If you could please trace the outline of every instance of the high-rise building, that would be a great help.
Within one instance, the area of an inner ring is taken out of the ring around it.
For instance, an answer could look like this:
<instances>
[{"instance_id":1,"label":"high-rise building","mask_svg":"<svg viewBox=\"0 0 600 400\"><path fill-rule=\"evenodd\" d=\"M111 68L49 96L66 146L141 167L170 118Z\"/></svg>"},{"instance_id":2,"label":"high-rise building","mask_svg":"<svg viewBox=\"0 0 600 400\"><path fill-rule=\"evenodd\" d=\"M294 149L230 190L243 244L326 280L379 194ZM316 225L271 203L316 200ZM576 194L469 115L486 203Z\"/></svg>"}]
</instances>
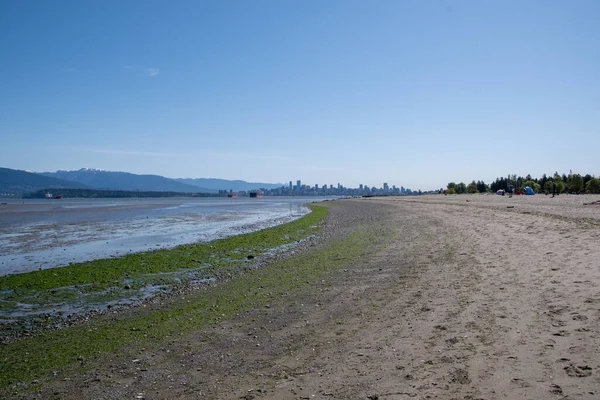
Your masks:
<instances>
[{"instance_id":1,"label":"high-rise building","mask_svg":"<svg viewBox=\"0 0 600 400\"><path fill-rule=\"evenodd\" d=\"M359 190L362 191L363 189L363 184L360 184L359 186Z\"/></svg>"},{"instance_id":2,"label":"high-rise building","mask_svg":"<svg viewBox=\"0 0 600 400\"><path fill-rule=\"evenodd\" d=\"M319 189L319 185L317 184L315 184L315 188L314 186L315 190L317 190Z\"/></svg>"},{"instance_id":3,"label":"high-rise building","mask_svg":"<svg viewBox=\"0 0 600 400\"><path fill-rule=\"evenodd\" d=\"M389 187L388 183L383 183L383 189L386 193L387 192L389 191Z\"/></svg>"},{"instance_id":4,"label":"high-rise building","mask_svg":"<svg viewBox=\"0 0 600 400\"><path fill-rule=\"evenodd\" d=\"M299 191L301 188L301 180L297 180L297 182L296 186Z\"/></svg>"},{"instance_id":5,"label":"high-rise building","mask_svg":"<svg viewBox=\"0 0 600 400\"><path fill-rule=\"evenodd\" d=\"M289 188L290 190L294 188L293 187L292 181L289 181Z\"/></svg>"}]
</instances>

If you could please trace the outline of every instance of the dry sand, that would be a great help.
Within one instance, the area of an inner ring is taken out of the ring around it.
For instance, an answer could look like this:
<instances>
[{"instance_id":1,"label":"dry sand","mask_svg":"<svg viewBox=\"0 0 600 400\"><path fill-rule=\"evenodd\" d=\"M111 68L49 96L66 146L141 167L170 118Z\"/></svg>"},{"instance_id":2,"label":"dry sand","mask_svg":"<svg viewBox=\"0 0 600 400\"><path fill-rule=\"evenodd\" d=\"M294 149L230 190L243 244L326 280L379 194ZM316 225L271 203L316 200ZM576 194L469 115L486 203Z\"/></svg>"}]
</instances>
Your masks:
<instances>
[{"instance_id":1,"label":"dry sand","mask_svg":"<svg viewBox=\"0 0 600 400\"><path fill-rule=\"evenodd\" d=\"M234 320L227 321L213 330L199 332L137 357L142 360L110 363L69 381L52 383L39 394L70 398L95 398L354 399L600 399L600 204L582 205L599 200L599 196L519 196L467 195L361 199L331 202L330 231L343 232L360 219L395 229L394 239L361 259L348 260L347 268L333 273L307 290ZM149 367L140 370L140 362Z\"/></svg>"}]
</instances>

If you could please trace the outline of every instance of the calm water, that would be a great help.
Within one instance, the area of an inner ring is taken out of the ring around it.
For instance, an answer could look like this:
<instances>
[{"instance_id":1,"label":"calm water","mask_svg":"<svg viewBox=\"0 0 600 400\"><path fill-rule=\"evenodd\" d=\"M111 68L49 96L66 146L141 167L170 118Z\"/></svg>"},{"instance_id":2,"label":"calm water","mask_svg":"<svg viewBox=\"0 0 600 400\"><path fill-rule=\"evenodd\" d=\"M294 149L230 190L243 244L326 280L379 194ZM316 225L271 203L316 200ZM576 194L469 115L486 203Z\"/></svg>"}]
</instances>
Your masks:
<instances>
[{"instance_id":1,"label":"calm water","mask_svg":"<svg viewBox=\"0 0 600 400\"><path fill-rule=\"evenodd\" d=\"M58 267L77 262L116 256L153 249L173 247L181 244L210 240L253 231L288 222L307 213L306 203L325 200L327 198L277 197L267 197L258 199L240 198L203 198L199 199L187 198L122 199L2 200L8 204L0 204L0 275Z\"/></svg>"}]
</instances>

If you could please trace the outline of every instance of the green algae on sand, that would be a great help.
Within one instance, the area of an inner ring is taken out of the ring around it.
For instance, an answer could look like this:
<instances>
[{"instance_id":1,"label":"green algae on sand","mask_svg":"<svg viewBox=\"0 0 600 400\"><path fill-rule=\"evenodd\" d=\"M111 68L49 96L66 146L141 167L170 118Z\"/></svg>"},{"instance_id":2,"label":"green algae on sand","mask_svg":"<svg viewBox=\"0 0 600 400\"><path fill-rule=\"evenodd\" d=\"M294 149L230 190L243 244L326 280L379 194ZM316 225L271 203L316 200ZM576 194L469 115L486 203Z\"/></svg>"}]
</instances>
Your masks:
<instances>
[{"instance_id":1,"label":"green algae on sand","mask_svg":"<svg viewBox=\"0 0 600 400\"><path fill-rule=\"evenodd\" d=\"M201 244L186 245L171 249L129 255L119 258L92 261L60 268L0 277L0 311L6 312L12 305L29 298L38 302L67 301L112 289L121 291L125 281L132 291L137 286L156 284L165 274L184 271L200 264L206 266L193 277L213 277L218 284L185 296L186 300L164 299L165 306L140 307L117 314L104 315L85 323L54 331L46 330L37 335L24 338L0 347L0 387L46 375L54 370L77 362L80 357L91 358L107 351L116 350L122 346L164 340L174 334L180 334L195 327L211 324L264 300L267 292L255 291L249 299L247 289L253 287L263 287L269 282L277 286L287 271L272 271L277 261L260 268L248 268L245 262L251 254L254 262L275 248L298 242L318 232L328 212L326 207L311 204L312 213L289 223L255 232ZM293 278L291 286L281 285L288 290L296 284ZM245 278L231 279L243 274ZM274 281L270 273L278 276ZM41 320L49 318L42 314Z\"/></svg>"}]
</instances>

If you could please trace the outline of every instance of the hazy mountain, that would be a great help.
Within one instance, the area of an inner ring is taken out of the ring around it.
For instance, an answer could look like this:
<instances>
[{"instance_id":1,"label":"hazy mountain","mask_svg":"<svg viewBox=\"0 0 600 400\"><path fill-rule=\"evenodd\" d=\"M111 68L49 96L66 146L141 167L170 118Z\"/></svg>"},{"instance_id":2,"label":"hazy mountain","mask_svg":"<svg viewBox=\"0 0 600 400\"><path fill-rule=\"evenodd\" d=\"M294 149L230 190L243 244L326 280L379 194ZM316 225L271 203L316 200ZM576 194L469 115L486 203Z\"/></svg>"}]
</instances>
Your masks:
<instances>
[{"instance_id":1,"label":"hazy mountain","mask_svg":"<svg viewBox=\"0 0 600 400\"><path fill-rule=\"evenodd\" d=\"M270 189L282 187L284 184L262 183L247 182L242 180L230 180L210 178L198 178L194 179L190 178L180 178L174 180L185 184L217 190L249 191L255 189Z\"/></svg>"},{"instance_id":2,"label":"hazy mountain","mask_svg":"<svg viewBox=\"0 0 600 400\"><path fill-rule=\"evenodd\" d=\"M217 192L217 190L202 187L194 185L190 185L157 175L140 175L124 172L107 171L85 168L75 171L69 171L61 170L54 172L43 172L42 175L46 176L84 184L92 188L99 189L108 189L134 191L166 191L188 193L208 193Z\"/></svg>"},{"instance_id":3,"label":"hazy mountain","mask_svg":"<svg viewBox=\"0 0 600 400\"><path fill-rule=\"evenodd\" d=\"M43 189L50 189L73 188L84 189L89 187L84 184L79 182L75 182L37 174L24 171L5 168L0 168L0 193L7 193L16 194L27 193Z\"/></svg>"},{"instance_id":4,"label":"hazy mountain","mask_svg":"<svg viewBox=\"0 0 600 400\"><path fill-rule=\"evenodd\" d=\"M239 180L231 180L207 178L191 179L171 179L157 175L140 175L124 172L108 171L84 168L76 171L69 171L61 170L54 172L33 173L5 168L0 168L0 193L26 193L42 189L79 188L107 189L131 191L164 191L188 193L214 193L220 190L247 191L260 188L269 189L279 187L283 184L256 183Z\"/></svg>"}]
</instances>

